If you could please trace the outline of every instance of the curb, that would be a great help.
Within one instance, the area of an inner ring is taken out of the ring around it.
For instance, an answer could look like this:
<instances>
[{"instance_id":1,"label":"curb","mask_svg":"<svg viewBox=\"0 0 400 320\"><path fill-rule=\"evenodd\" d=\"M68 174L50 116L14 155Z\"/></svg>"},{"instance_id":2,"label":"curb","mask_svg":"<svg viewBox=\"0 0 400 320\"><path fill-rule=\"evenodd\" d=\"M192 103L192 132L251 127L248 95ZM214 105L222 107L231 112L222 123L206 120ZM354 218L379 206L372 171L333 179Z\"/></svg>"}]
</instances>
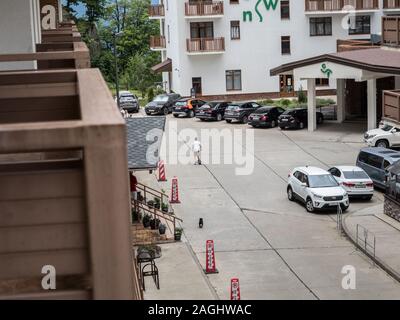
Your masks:
<instances>
[{"instance_id":1,"label":"curb","mask_svg":"<svg viewBox=\"0 0 400 320\"><path fill-rule=\"evenodd\" d=\"M342 227L342 229L344 233L347 237L354 245L357 248L373 261L382 269L393 278L398 282L400 282L400 273L392 268L383 261L376 256L371 255L370 253L357 243L355 239L351 234L346 225L346 220L352 216L353 214L350 215L343 218Z\"/></svg>"}]
</instances>

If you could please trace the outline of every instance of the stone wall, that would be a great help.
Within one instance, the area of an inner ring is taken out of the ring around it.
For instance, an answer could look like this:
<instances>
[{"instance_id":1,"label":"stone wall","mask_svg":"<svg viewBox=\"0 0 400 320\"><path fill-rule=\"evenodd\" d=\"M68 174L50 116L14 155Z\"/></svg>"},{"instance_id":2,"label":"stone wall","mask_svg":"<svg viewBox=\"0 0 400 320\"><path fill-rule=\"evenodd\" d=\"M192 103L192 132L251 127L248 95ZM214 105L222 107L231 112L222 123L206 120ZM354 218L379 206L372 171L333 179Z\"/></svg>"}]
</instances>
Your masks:
<instances>
[{"instance_id":1,"label":"stone wall","mask_svg":"<svg viewBox=\"0 0 400 320\"><path fill-rule=\"evenodd\" d=\"M384 206L384 213L394 219L400 222L400 203L394 200L386 195L385 197Z\"/></svg>"}]
</instances>

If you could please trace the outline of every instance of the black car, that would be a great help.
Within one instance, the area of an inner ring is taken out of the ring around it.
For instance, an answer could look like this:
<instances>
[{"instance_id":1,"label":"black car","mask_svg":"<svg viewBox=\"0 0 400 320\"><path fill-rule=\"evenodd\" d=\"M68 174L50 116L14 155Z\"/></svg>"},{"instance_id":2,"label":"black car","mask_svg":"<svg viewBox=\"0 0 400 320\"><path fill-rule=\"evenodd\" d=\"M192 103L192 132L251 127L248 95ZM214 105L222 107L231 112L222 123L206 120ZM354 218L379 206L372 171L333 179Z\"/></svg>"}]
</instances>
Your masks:
<instances>
[{"instance_id":1,"label":"black car","mask_svg":"<svg viewBox=\"0 0 400 320\"><path fill-rule=\"evenodd\" d=\"M258 109L253 113L249 116L249 125L253 126L254 128L261 127L270 127L275 128L278 124L278 119L281 114L285 112L285 110L279 107L270 106L266 106Z\"/></svg>"},{"instance_id":2,"label":"black car","mask_svg":"<svg viewBox=\"0 0 400 320\"><path fill-rule=\"evenodd\" d=\"M236 121L238 121L242 123L247 123L250 115L251 114L253 113L262 106L255 102L241 102L239 103L233 103L229 104L225 111L225 118L226 122L230 123L235 120Z\"/></svg>"},{"instance_id":3,"label":"black car","mask_svg":"<svg viewBox=\"0 0 400 320\"><path fill-rule=\"evenodd\" d=\"M286 111L280 116L278 120L278 124L281 129L287 129L289 128L302 129L308 126L308 109L306 108L294 108L296 109L291 109ZM324 120L323 114L321 112L317 112L316 117L317 115L317 122L318 124L322 124Z\"/></svg>"},{"instance_id":4,"label":"black car","mask_svg":"<svg viewBox=\"0 0 400 320\"><path fill-rule=\"evenodd\" d=\"M191 118L195 117L195 113L197 109L204 105L206 102L202 100L189 98L184 98L179 100L175 103L173 113L174 117L179 117L181 116Z\"/></svg>"},{"instance_id":5,"label":"black car","mask_svg":"<svg viewBox=\"0 0 400 320\"><path fill-rule=\"evenodd\" d=\"M200 107L196 112L196 118L200 119L202 121L209 120L213 120L220 121L224 119L225 110L230 102L209 102Z\"/></svg>"},{"instance_id":6,"label":"black car","mask_svg":"<svg viewBox=\"0 0 400 320\"><path fill-rule=\"evenodd\" d=\"M161 114L162 115L167 115L173 111L174 106L175 102L181 98L182 97L178 94L173 93L171 94L164 94L156 96L153 100L146 105L145 110L146 114L149 115Z\"/></svg>"},{"instance_id":7,"label":"black car","mask_svg":"<svg viewBox=\"0 0 400 320\"><path fill-rule=\"evenodd\" d=\"M140 107L138 98L133 94L127 91L122 91L124 92L120 93L119 102L120 108L124 110L129 113L138 113Z\"/></svg>"}]
</instances>

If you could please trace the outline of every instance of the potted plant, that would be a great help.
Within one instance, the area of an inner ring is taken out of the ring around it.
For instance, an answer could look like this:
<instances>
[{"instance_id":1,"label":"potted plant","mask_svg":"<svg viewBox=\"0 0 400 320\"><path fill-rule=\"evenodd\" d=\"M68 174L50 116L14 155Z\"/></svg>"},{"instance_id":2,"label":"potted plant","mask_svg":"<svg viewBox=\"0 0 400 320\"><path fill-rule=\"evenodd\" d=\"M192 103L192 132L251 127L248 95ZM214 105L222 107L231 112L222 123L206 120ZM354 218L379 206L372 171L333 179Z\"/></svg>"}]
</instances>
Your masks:
<instances>
[{"instance_id":1,"label":"potted plant","mask_svg":"<svg viewBox=\"0 0 400 320\"><path fill-rule=\"evenodd\" d=\"M166 232L166 225L161 223L159 226L159 231L160 235L164 235Z\"/></svg>"},{"instance_id":2,"label":"potted plant","mask_svg":"<svg viewBox=\"0 0 400 320\"><path fill-rule=\"evenodd\" d=\"M174 235L175 241L179 241L181 240L182 232L183 234L183 229L179 227L178 227L176 228L175 229L175 233Z\"/></svg>"},{"instance_id":3,"label":"potted plant","mask_svg":"<svg viewBox=\"0 0 400 320\"><path fill-rule=\"evenodd\" d=\"M148 207L153 208L155 204L154 200L149 200L147 203Z\"/></svg>"},{"instance_id":4,"label":"potted plant","mask_svg":"<svg viewBox=\"0 0 400 320\"><path fill-rule=\"evenodd\" d=\"M133 208L131 212L132 217L132 221L134 222L137 222L139 219L139 215L134 208Z\"/></svg>"},{"instance_id":5,"label":"potted plant","mask_svg":"<svg viewBox=\"0 0 400 320\"><path fill-rule=\"evenodd\" d=\"M161 222L158 218L153 218L155 219L151 219L150 222L150 226L152 230L154 230L158 229Z\"/></svg>"},{"instance_id":6,"label":"potted plant","mask_svg":"<svg viewBox=\"0 0 400 320\"><path fill-rule=\"evenodd\" d=\"M159 198L155 197L154 200L154 206L156 209L160 209L161 205L161 202Z\"/></svg>"},{"instance_id":7,"label":"potted plant","mask_svg":"<svg viewBox=\"0 0 400 320\"><path fill-rule=\"evenodd\" d=\"M147 214L145 214L143 218L143 226L146 228L150 227L150 224L151 216Z\"/></svg>"},{"instance_id":8,"label":"potted plant","mask_svg":"<svg viewBox=\"0 0 400 320\"><path fill-rule=\"evenodd\" d=\"M162 203L162 204L161 208L163 212L168 213L169 209L169 205L166 203Z\"/></svg>"}]
</instances>

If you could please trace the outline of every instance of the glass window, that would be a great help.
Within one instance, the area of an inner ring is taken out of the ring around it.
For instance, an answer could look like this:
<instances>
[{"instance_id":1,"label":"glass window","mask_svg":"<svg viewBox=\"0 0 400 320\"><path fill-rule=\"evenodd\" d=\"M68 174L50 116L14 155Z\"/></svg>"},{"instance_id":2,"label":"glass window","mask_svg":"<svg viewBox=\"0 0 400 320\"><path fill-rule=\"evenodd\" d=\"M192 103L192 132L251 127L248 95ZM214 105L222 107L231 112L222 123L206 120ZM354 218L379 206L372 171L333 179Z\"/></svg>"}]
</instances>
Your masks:
<instances>
[{"instance_id":1,"label":"glass window","mask_svg":"<svg viewBox=\"0 0 400 320\"><path fill-rule=\"evenodd\" d=\"M367 165L368 164L372 166L377 168L381 168L382 166L383 159L381 157L374 155L368 155L367 161Z\"/></svg>"},{"instance_id":2,"label":"glass window","mask_svg":"<svg viewBox=\"0 0 400 320\"><path fill-rule=\"evenodd\" d=\"M311 175L307 178L309 178L309 186L312 188L317 188L334 187L338 186L338 184L331 174L327 174L325 175Z\"/></svg>"},{"instance_id":3,"label":"glass window","mask_svg":"<svg viewBox=\"0 0 400 320\"><path fill-rule=\"evenodd\" d=\"M231 38L232 40L236 40L240 39L240 21L231 21Z\"/></svg>"},{"instance_id":4,"label":"glass window","mask_svg":"<svg viewBox=\"0 0 400 320\"><path fill-rule=\"evenodd\" d=\"M289 54L291 53L290 36L282 36L281 39L281 53L284 54Z\"/></svg>"},{"instance_id":5,"label":"glass window","mask_svg":"<svg viewBox=\"0 0 400 320\"><path fill-rule=\"evenodd\" d=\"M227 70L226 73L226 90L229 91L238 90L242 90L241 70Z\"/></svg>"},{"instance_id":6,"label":"glass window","mask_svg":"<svg viewBox=\"0 0 400 320\"><path fill-rule=\"evenodd\" d=\"M369 179L369 176L363 171L344 171L343 173L345 178L348 179Z\"/></svg>"},{"instance_id":7,"label":"glass window","mask_svg":"<svg viewBox=\"0 0 400 320\"><path fill-rule=\"evenodd\" d=\"M290 19L290 4L288 0L281 0L281 19Z\"/></svg>"},{"instance_id":8,"label":"glass window","mask_svg":"<svg viewBox=\"0 0 400 320\"><path fill-rule=\"evenodd\" d=\"M332 18L330 17L323 17L319 18L310 18L310 35L313 36L325 36L332 35Z\"/></svg>"},{"instance_id":9,"label":"glass window","mask_svg":"<svg viewBox=\"0 0 400 320\"><path fill-rule=\"evenodd\" d=\"M368 16L358 16L349 18L349 33L350 35L355 34L370 34L371 32L370 16L366 15Z\"/></svg>"}]
</instances>

